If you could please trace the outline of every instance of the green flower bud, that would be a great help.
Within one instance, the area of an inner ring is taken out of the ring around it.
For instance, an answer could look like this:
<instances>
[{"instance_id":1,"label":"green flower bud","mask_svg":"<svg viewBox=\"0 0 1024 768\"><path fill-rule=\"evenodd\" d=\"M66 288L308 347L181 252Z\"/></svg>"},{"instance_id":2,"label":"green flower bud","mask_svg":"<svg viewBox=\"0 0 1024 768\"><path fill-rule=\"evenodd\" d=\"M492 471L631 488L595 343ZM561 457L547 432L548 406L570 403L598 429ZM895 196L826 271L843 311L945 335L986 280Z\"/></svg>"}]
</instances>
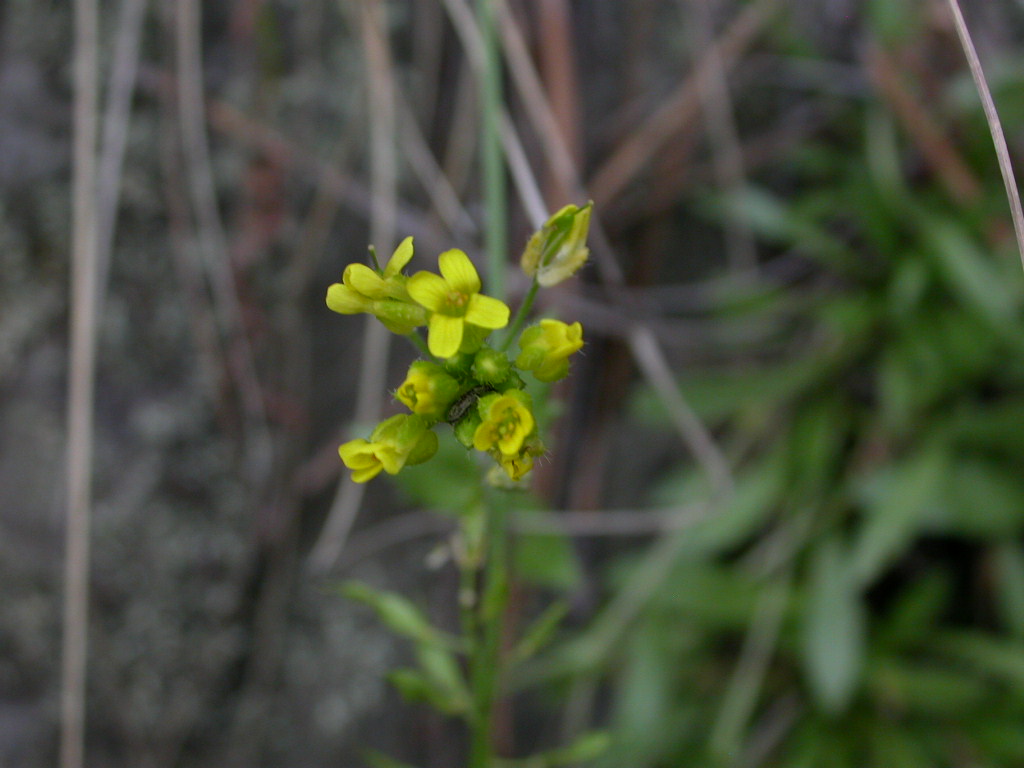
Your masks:
<instances>
[{"instance_id":1,"label":"green flower bud","mask_svg":"<svg viewBox=\"0 0 1024 768\"><path fill-rule=\"evenodd\" d=\"M413 412L433 420L442 419L458 395L460 386L456 379L445 372L442 367L432 362L419 360L410 366L406 379L398 389L395 396Z\"/></svg>"},{"instance_id":2,"label":"green flower bud","mask_svg":"<svg viewBox=\"0 0 1024 768\"><path fill-rule=\"evenodd\" d=\"M455 423L453 428L456 439L466 448L472 448L475 433L477 429L482 422L482 418L475 408L471 408L466 413L459 421Z\"/></svg>"},{"instance_id":3,"label":"green flower bud","mask_svg":"<svg viewBox=\"0 0 1024 768\"><path fill-rule=\"evenodd\" d=\"M586 243L593 202L588 202L585 206L567 205L555 214L530 238L521 258L521 267L528 276L535 277L540 286L549 287L563 281L575 273L587 260L589 253Z\"/></svg>"},{"instance_id":4,"label":"green flower bud","mask_svg":"<svg viewBox=\"0 0 1024 768\"><path fill-rule=\"evenodd\" d=\"M510 363L506 354L488 347L483 347L476 354L472 368L473 376L482 383L490 385L498 385L507 379L511 369Z\"/></svg>"},{"instance_id":5,"label":"green flower bud","mask_svg":"<svg viewBox=\"0 0 1024 768\"><path fill-rule=\"evenodd\" d=\"M414 414L398 414L378 424L368 441L363 439L352 440L339 447L339 454L344 463L353 471L353 481L361 483L370 480L382 471L396 475L414 457L414 463L428 459L436 451L437 443L436 435L429 431L424 417Z\"/></svg>"},{"instance_id":6,"label":"green flower bud","mask_svg":"<svg viewBox=\"0 0 1024 768\"><path fill-rule=\"evenodd\" d=\"M474 354L462 353L458 353L454 356L443 360L442 365L443 369L454 376L461 378L468 374L474 360Z\"/></svg>"},{"instance_id":7,"label":"green flower bud","mask_svg":"<svg viewBox=\"0 0 1024 768\"><path fill-rule=\"evenodd\" d=\"M470 354L477 352L492 330L468 323L465 323L461 343L459 347L459 352Z\"/></svg>"},{"instance_id":8,"label":"green flower bud","mask_svg":"<svg viewBox=\"0 0 1024 768\"><path fill-rule=\"evenodd\" d=\"M370 311L391 331L400 335L408 335L416 327L426 325L428 318L428 312L417 304L385 298L373 301Z\"/></svg>"},{"instance_id":9,"label":"green flower bud","mask_svg":"<svg viewBox=\"0 0 1024 768\"><path fill-rule=\"evenodd\" d=\"M556 320L544 319L540 323L525 330L519 340L521 351L516 360L517 367L524 370L530 370L539 381L546 382L557 381L567 375L569 368L568 358L583 346L582 325L577 322L570 325Z\"/></svg>"},{"instance_id":10,"label":"green flower bud","mask_svg":"<svg viewBox=\"0 0 1024 768\"><path fill-rule=\"evenodd\" d=\"M437 435L431 430L426 430L420 437L413 448L410 452L406 461L406 465L414 465L426 462L436 454L439 445Z\"/></svg>"}]
</instances>

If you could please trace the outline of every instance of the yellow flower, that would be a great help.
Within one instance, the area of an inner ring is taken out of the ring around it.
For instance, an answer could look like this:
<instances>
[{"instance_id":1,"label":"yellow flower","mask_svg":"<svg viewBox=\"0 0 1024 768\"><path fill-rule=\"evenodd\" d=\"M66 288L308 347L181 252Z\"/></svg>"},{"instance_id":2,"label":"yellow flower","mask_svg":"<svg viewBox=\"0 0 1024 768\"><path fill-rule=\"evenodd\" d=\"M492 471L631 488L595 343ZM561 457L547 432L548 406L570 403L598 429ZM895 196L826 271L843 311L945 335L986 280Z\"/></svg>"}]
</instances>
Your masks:
<instances>
[{"instance_id":1,"label":"yellow flower","mask_svg":"<svg viewBox=\"0 0 1024 768\"><path fill-rule=\"evenodd\" d=\"M572 276L589 258L589 250L586 245L592 205L589 201L585 206L568 205L557 212L530 238L521 258L521 267L528 276L534 277L541 286L550 287Z\"/></svg>"},{"instance_id":2,"label":"yellow flower","mask_svg":"<svg viewBox=\"0 0 1024 768\"><path fill-rule=\"evenodd\" d=\"M382 471L395 475L405 466L421 463L432 457L437 452L438 442L436 434L428 428L424 419L419 415L399 414L380 423L374 430L369 440L357 439L346 442L339 447L339 455L346 466L353 471L352 479L358 483L364 483L375 477Z\"/></svg>"},{"instance_id":3,"label":"yellow flower","mask_svg":"<svg viewBox=\"0 0 1024 768\"><path fill-rule=\"evenodd\" d=\"M483 419L474 434L473 444L476 449L482 451L489 451L496 448L503 457L514 457L519 454L524 442L534 429L535 421L526 401L527 397L521 390L511 389L500 395L495 394L481 398L477 406Z\"/></svg>"},{"instance_id":4,"label":"yellow flower","mask_svg":"<svg viewBox=\"0 0 1024 768\"><path fill-rule=\"evenodd\" d=\"M508 476L513 481L519 481L533 468L533 457L528 453L522 453L511 457L501 455L498 459L499 465L504 469Z\"/></svg>"},{"instance_id":5,"label":"yellow flower","mask_svg":"<svg viewBox=\"0 0 1024 768\"><path fill-rule=\"evenodd\" d=\"M400 273L413 256L413 237L407 237L398 246L382 271L376 271L365 265L356 263L348 265L344 271L342 283L336 283L329 286L326 298L327 307L341 314L369 313L376 316L391 331L404 335L426 322L426 315L420 307L412 303L406 289L407 278Z\"/></svg>"},{"instance_id":6,"label":"yellow flower","mask_svg":"<svg viewBox=\"0 0 1024 768\"><path fill-rule=\"evenodd\" d=\"M339 455L346 466L353 471L352 478L356 483L364 483L375 477L383 470L387 470L389 474L397 474L404 465L404 457L396 450L395 446L384 442L371 442L364 439L356 439L339 446Z\"/></svg>"},{"instance_id":7,"label":"yellow flower","mask_svg":"<svg viewBox=\"0 0 1024 768\"><path fill-rule=\"evenodd\" d=\"M477 271L464 252L454 249L442 253L439 258L440 276L430 272L419 272L408 279L407 288L410 297L431 312L428 323L428 346L431 354L443 358L453 357L460 349L467 325L493 330L505 327L508 323L510 311L506 305L497 299L480 294L481 283Z\"/></svg>"},{"instance_id":8,"label":"yellow flower","mask_svg":"<svg viewBox=\"0 0 1024 768\"><path fill-rule=\"evenodd\" d=\"M433 419L442 418L458 394L460 385L454 378L443 371L440 366L430 362L421 360L411 363L406 379L396 392L396 398L415 413Z\"/></svg>"},{"instance_id":9,"label":"yellow flower","mask_svg":"<svg viewBox=\"0 0 1024 768\"><path fill-rule=\"evenodd\" d=\"M583 346L582 327L578 321L570 325L560 321L549 319L542 319L539 324L531 327L524 331L519 341L521 351L516 361L518 368L532 371L539 381L550 382L563 378L568 372L568 358Z\"/></svg>"},{"instance_id":10,"label":"yellow flower","mask_svg":"<svg viewBox=\"0 0 1024 768\"><path fill-rule=\"evenodd\" d=\"M400 274L402 269L406 266L413 256L413 237L405 237L396 249L382 271L378 272L363 264L356 263L348 265L343 276L343 283L361 295L373 299L393 298L398 299L407 299L404 285L405 281Z\"/></svg>"}]
</instances>

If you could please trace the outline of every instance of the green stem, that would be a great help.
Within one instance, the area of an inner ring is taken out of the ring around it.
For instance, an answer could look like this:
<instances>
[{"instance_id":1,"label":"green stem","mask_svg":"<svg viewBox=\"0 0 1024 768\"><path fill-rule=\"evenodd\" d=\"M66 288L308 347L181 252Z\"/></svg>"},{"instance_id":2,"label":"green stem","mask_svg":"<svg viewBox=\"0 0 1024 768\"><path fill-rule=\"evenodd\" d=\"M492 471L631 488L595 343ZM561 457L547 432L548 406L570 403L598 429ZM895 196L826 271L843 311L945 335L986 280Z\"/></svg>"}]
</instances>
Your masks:
<instances>
[{"instance_id":1,"label":"green stem","mask_svg":"<svg viewBox=\"0 0 1024 768\"><path fill-rule=\"evenodd\" d=\"M418 332L414 330L405 336L427 360L436 362L437 360L430 352L426 342Z\"/></svg>"},{"instance_id":2,"label":"green stem","mask_svg":"<svg viewBox=\"0 0 1024 768\"><path fill-rule=\"evenodd\" d=\"M499 351L506 351L520 331L533 305L540 286L535 277L528 292L519 308L513 321L509 327L506 337L502 343Z\"/></svg>"},{"instance_id":3,"label":"green stem","mask_svg":"<svg viewBox=\"0 0 1024 768\"><path fill-rule=\"evenodd\" d=\"M505 283L507 212L506 183L499 126L499 118L502 108L502 90L500 61L495 31L494 0L477 0L477 10L484 51L484 68L479 79L481 114L481 150L482 176L486 217L485 248L487 255L489 294L503 301L506 295Z\"/></svg>"},{"instance_id":4,"label":"green stem","mask_svg":"<svg viewBox=\"0 0 1024 768\"><path fill-rule=\"evenodd\" d=\"M502 622L507 602L508 584L505 511L502 504L488 505L487 556L483 569L483 580L475 609L474 623L475 627L474 641L470 657L470 681L473 700L473 710L470 722L471 735L468 768L493 768L495 760L493 745L493 719L495 703L498 697L501 661Z\"/></svg>"}]
</instances>

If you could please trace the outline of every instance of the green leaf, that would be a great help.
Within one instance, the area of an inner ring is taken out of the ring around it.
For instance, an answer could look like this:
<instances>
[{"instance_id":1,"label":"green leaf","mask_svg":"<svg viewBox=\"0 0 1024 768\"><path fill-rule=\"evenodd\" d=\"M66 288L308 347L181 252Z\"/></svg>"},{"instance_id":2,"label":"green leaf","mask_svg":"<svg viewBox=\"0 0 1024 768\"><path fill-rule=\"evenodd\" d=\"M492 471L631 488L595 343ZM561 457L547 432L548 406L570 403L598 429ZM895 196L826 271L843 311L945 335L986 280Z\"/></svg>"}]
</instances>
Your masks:
<instances>
[{"instance_id":1,"label":"green leaf","mask_svg":"<svg viewBox=\"0 0 1024 768\"><path fill-rule=\"evenodd\" d=\"M923 239L930 245L930 253L935 259L941 275L949 287L967 306L971 307L989 322L992 328L1000 332L1014 324L1016 299L1009 285L995 269L971 237L955 219L935 215L923 209L917 209L916 219Z\"/></svg>"},{"instance_id":2,"label":"green leaf","mask_svg":"<svg viewBox=\"0 0 1024 768\"><path fill-rule=\"evenodd\" d=\"M481 501L481 471L472 454L454 440L446 429L440 440L438 451L429 462L414 466L408 466L392 479L416 503L429 509L454 515L463 515L466 511L478 508Z\"/></svg>"},{"instance_id":3,"label":"green leaf","mask_svg":"<svg viewBox=\"0 0 1024 768\"><path fill-rule=\"evenodd\" d=\"M647 620L641 623L628 639L623 660L614 670L615 687L612 702L611 720L615 734L613 747L600 764L610 767L625 765L653 765L664 762L666 756L687 734L696 719L691 715L687 722L685 709L693 705L686 699L677 697L675 671L680 665L679 637L684 633L676 631L678 615L673 614L676 618L670 621Z\"/></svg>"},{"instance_id":4,"label":"green leaf","mask_svg":"<svg viewBox=\"0 0 1024 768\"><path fill-rule=\"evenodd\" d=\"M957 411L952 420L952 428L958 441L970 447L975 447L987 450L1001 450L1015 457L1024 455L1024 430L1020 426L1024 421L1024 400L1007 400L1002 402L979 404L965 404Z\"/></svg>"},{"instance_id":5,"label":"green leaf","mask_svg":"<svg viewBox=\"0 0 1024 768\"><path fill-rule=\"evenodd\" d=\"M761 585L753 575L745 571L712 563L688 561L681 562L673 573L668 587L656 596L655 603L662 611L681 616L686 616L688 621L707 630L743 630L747 627L758 600L758 589Z\"/></svg>"},{"instance_id":6,"label":"green leaf","mask_svg":"<svg viewBox=\"0 0 1024 768\"><path fill-rule=\"evenodd\" d=\"M989 692L988 687L978 676L965 671L952 669L949 665L935 662L914 662L894 657L873 660L868 666L866 673L867 684L879 705L921 716L957 716L975 709L983 703Z\"/></svg>"},{"instance_id":7,"label":"green leaf","mask_svg":"<svg viewBox=\"0 0 1024 768\"><path fill-rule=\"evenodd\" d=\"M593 731L581 735L569 745L555 750L550 751L541 755L545 766L557 766L591 761L607 751L611 743L611 739L608 733L603 731Z\"/></svg>"},{"instance_id":8,"label":"green leaf","mask_svg":"<svg viewBox=\"0 0 1024 768\"><path fill-rule=\"evenodd\" d=\"M565 765L589 762L602 755L609 747L611 743L609 735L602 731L587 732L580 736L568 746L535 754L526 758L510 760L498 760L498 768L554 768Z\"/></svg>"},{"instance_id":9,"label":"green leaf","mask_svg":"<svg viewBox=\"0 0 1024 768\"><path fill-rule=\"evenodd\" d=\"M986 635L980 632L948 633L935 642L935 647L945 653L969 664L978 670L985 672L1015 687L1024 687L1024 643L1017 640L1009 641Z\"/></svg>"},{"instance_id":10,"label":"green leaf","mask_svg":"<svg viewBox=\"0 0 1024 768\"><path fill-rule=\"evenodd\" d=\"M870 584L915 537L926 507L934 501L941 489L944 476L949 463L949 454L944 442L934 439L917 454L892 467L868 508L853 549L852 564L854 579L861 587Z\"/></svg>"},{"instance_id":11,"label":"green leaf","mask_svg":"<svg viewBox=\"0 0 1024 768\"><path fill-rule=\"evenodd\" d=\"M1024 491L1018 473L990 460L964 457L951 464L946 473L945 491L940 501L933 506L933 514L929 515L929 527L937 532L962 536L1001 540L1017 536L1024 530Z\"/></svg>"},{"instance_id":12,"label":"green leaf","mask_svg":"<svg viewBox=\"0 0 1024 768\"><path fill-rule=\"evenodd\" d=\"M918 642L931 632L933 627L947 608L951 589L951 582L948 572L940 570L936 570L924 574L909 584L894 602L882 627L879 631L876 646L900 647Z\"/></svg>"},{"instance_id":13,"label":"green leaf","mask_svg":"<svg viewBox=\"0 0 1024 768\"><path fill-rule=\"evenodd\" d=\"M811 402L799 412L793 425L791 460L791 474L796 493L819 498L822 491L832 480L837 470L837 462L847 437L848 418L849 408L837 398L826 395Z\"/></svg>"},{"instance_id":14,"label":"green leaf","mask_svg":"<svg viewBox=\"0 0 1024 768\"><path fill-rule=\"evenodd\" d=\"M348 598L364 604L372 608L384 624L397 634L419 642L440 646L456 644L453 640L448 638L431 625L426 617L414 604L404 597L396 593L377 590L361 582L349 581L341 586L341 593Z\"/></svg>"},{"instance_id":15,"label":"green leaf","mask_svg":"<svg viewBox=\"0 0 1024 768\"><path fill-rule=\"evenodd\" d=\"M810 577L808 603L804 620L804 664L812 692L823 709L833 714L846 710L859 682L864 654L864 609L839 540L835 538L828 538L815 548Z\"/></svg>"},{"instance_id":16,"label":"green leaf","mask_svg":"<svg viewBox=\"0 0 1024 768\"><path fill-rule=\"evenodd\" d=\"M571 541L563 532L542 533L526 533L517 535L513 541L513 551L514 567L518 577L528 583L561 591L567 591L575 588L581 583L582 575L576 551ZM550 518L550 514L529 510L517 510L517 517L521 519L533 518L538 519Z\"/></svg>"},{"instance_id":17,"label":"green leaf","mask_svg":"<svg viewBox=\"0 0 1024 768\"><path fill-rule=\"evenodd\" d=\"M1014 543L1007 543L997 548L994 553L995 574L998 605L1005 624L1018 639L1024 639L1024 556L1019 545Z\"/></svg>"},{"instance_id":18,"label":"green leaf","mask_svg":"<svg viewBox=\"0 0 1024 768\"><path fill-rule=\"evenodd\" d=\"M871 28L879 38L889 45L897 46L918 30L920 13L916 5L912 3L891 2L893 0L871 0L868 6L868 17L871 23Z\"/></svg>"},{"instance_id":19,"label":"green leaf","mask_svg":"<svg viewBox=\"0 0 1024 768\"><path fill-rule=\"evenodd\" d=\"M446 705L444 711L451 714L468 712L471 706L471 696L461 669L453 654L448 650L432 645L421 643L415 648L418 661L426 680L438 697Z\"/></svg>"},{"instance_id":20,"label":"green leaf","mask_svg":"<svg viewBox=\"0 0 1024 768\"><path fill-rule=\"evenodd\" d=\"M877 768L932 768L933 763L917 738L893 721L892 723L879 723L868 731L872 758L871 765Z\"/></svg>"},{"instance_id":21,"label":"green leaf","mask_svg":"<svg viewBox=\"0 0 1024 768\"><path fill-rule=\"evenodd\" d=\"M562 601L558 601L547 607L533 622L527 629L509 656L509 664L515 664L529 659L548 643L560 624L568 613L568 605Z\"/></svg>"},{"instance_id":22,"label":"green leaf","mask_svg":"<svg viewBox=\"0 0 1024 768\"><path fill-rule=\"evenodd\" d=\"M740 191L721 197L721 208L733 218L747 223L756 234L768 240L797 248L802 252L825 263L842 265L850 263L853 256L848 245L811 218L801 216L797 207L783 202L764 189L748 187Z\"/></svg>"}]
</instances>

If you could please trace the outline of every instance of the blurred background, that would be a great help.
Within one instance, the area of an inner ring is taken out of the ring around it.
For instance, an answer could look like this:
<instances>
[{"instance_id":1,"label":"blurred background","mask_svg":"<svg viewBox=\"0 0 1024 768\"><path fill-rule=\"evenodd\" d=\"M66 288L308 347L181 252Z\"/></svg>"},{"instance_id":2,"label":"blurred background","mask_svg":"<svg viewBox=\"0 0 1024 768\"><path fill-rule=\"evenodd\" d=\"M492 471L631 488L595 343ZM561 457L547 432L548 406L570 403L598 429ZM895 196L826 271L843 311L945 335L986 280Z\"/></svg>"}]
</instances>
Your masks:
<instances>
[{"instance_id":1,"label":"blurred background","mask_svg":"<svg viewBox=\"0 0 1024 768\"><path fill-rule=\"evenodd\" d=\"M615 745L597 766L1024 766L1024 278L989 132L945 0L628 0L496 2L492 50L501 58L505 112L498 115L507 163L508 291L513 305L527 285L515 266L529 233L562 204L595 201L591 266L542 300L545 313L583 322L587 344L546 419L551 458L534 473L535 496L514 519L517 581L507 622L513 635L554 600L568 605L568 619L499 708L500 748L511 757L558 745L591 728L608 729ZM441 626L454 626L457 577L447 550L467 476L458 455L358 488L343 478L336 445L397 408L389 396L414 354L370 324L326 310L324 292L372 241L385 256L404 235L416 236L415 269L430 269L441 249L463 247L484 271L482 233L489 217L481 186L479 54L488 50L469 0L232 0L225 2L119 0L101 3L98 76L102 89L96 211L100 285L89 310L97 317L85 741L88 766L365 766L365 747L426 768L459 765L462 735L452 723L398 698L385 678L411 651L333 587L353 576L412 598ZM0 767L55 765L58 739L66 481L67 437L71 263L72 14L69 3L7 0L0 11ZM1024 4L1010 0L965 0L963 8L1016 156L1024 147Z\"/></svg>"}]
</instances>

